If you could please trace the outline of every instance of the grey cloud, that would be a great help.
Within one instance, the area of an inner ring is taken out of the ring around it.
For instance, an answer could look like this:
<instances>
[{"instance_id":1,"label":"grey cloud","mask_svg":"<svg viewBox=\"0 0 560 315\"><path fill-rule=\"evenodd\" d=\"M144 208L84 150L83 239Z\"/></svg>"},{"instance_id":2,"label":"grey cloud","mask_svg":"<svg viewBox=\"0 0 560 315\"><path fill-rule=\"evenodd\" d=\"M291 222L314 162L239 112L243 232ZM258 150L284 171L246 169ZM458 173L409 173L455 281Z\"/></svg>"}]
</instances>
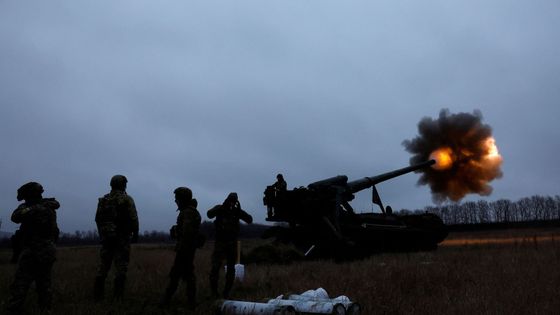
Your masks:
<instances>
[{"instance_id":1,"label":"grey cloud","mask_svg":"<svg viewBox=\"0 0 560 315\"><path fill-rule=\"evenodd\" d=\"M556 1L535 3L474 1L378 3L369 1L287 1L268 3L257 1L207 1L198 3L138 1L99 1L83 3L62 0L45 2L1 2L0 7L0 140L2 147L0 193L2 229L14 230L15 225L8 223L11 209L16 208L15 190L28 179L43 182L47 193L61 199L60 222L65 231L92 228L97 197L107 191L109 176L120 172L130 177L129 190L140 210L142 229L166 230L174 219L172 189L180 185L191 185L203 212L232 191L239 192L242 204L263 223L262 192L278 172L284 173L290 187L300 186L325 177L346 173L352 179L406 166L410 157L399 143L416 135L416 125L423 116L436 117L442 107L465 113L479 108L493 131L504 160L504 178L494 182L494 192L488 199L519 198L533 194L558 194L560 173L555 166L560 133L555 121L560 115L558 83L559 45L554 39L560 22ZM429 190L415 186L417 175L410 174L379 186L382 197L396 208L419 208L431 204ZM367 193L356 200L356 208L370 210Z\"/></svg>"}]
</instances>

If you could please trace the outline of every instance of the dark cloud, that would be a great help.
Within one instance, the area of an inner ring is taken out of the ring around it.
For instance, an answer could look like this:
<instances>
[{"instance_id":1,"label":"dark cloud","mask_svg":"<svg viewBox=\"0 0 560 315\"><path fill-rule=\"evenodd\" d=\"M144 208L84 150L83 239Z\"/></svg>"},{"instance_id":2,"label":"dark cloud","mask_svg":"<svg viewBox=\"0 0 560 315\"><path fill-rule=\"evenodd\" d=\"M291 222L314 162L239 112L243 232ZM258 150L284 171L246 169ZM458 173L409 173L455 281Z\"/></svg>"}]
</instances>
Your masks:
<instances>
[{"instance_id":1,"label":"dark cloud","mask_svg":"<svg viewBox=\"0 0 560 315\"><path fill-rule=\"evenodd\" d=\"M432 193L434 202L441 203L448 200L459 201L468 194L478 194L486 197L492 193L491 181L502 176L501 165L503 160L496 147L490 126L482 122L483 118L480 110L473 113L450 113L448 109L443 109L436 120L426 116L418 124L419 135L411 140L405 140L403 144L408 152L413 154L410 160L412 166L432 159L436 162L432 167L421 170L421 175L418 181L418 185L429 185Z\"/></svg>"},{"instance_id":2,"label":"dark cloud","mask_svg":"<svg viewBox=\"0 0 560 315\"><path fill-rule=\"evenodd\" d=\"M558 194L560 169L555 167L560 131L554 124L560 115L558 82L560 74L559 46L553 39L560 24L558 3L473 2L384 4L365 1L344 4L338 1L291 1L265 4L260 1L208 2L99 1L84 3L61 0L47 3L1 2L0 7L0 174L0 204L3 229L13 230L15 225L8 223L11 209L16 208L15 189L31 179L42 183L46 194L61 199L59 217L63 231L92 228L97 197L107 191L111 175L123 172L129 179L129 191L135 198L140 212L142 229L167 230L174 219L173 188L184 185L191 186L203 212L235 190L244 206L261 222L265 221L261 193L279 171L285 174L290 188L335 175L347 174L351 180L406 166L410 157L399 144L415 133L419 118L434 115L444 106L455 112L470 112L479 107L492 129L504 161L504 178L495 182L492 198L517 198L533 194ZM396 208L420 208L431 203L429 191L414 184L418 176L410 174L380 185L380 194ZM357 200L356 209L369 210L368 196Z\"/></svg>"}]
</instances>

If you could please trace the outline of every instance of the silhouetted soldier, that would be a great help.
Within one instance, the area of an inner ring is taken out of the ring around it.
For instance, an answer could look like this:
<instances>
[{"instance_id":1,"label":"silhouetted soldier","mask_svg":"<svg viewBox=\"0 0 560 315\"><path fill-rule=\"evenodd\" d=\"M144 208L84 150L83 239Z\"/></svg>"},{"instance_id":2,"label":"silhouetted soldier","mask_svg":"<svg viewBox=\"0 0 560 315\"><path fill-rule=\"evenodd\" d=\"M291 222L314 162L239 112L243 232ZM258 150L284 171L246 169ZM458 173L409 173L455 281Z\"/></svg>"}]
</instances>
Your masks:
<instances>
[{"instance_id":1,"label":"silhouetted soldier","mask_svg":"<svg viewBox=\"0 0 560 315\"><path fill-rule=\"evenodd\" d=\"M121 175L116 175L111 178L110 184L111 188L111 192L99 199L95 220L97 225L102 247L100 251L100 261L94 285L94 299L98 301L102 300L104 296L104 290L105 280L113 262L114 261L116 271L114 280L113 297L119 299L123 297L130 254L130 243L137 241L139 227L137 213L133 198L126 193L127 180L125 176Z\"/></svg>"},{"instance_id":2,"label":"silhouetted soldier","mask_svg":"<svg viewBox=\"0 0 560 315\"><path fill-rule=\"evenodd\" d=\"M196 199L192 199L192 191L186 187L178 187L174 192L179 214L177 218L177 224L171 228L171 237L177 240L175 248L176 254L175 259L169 275L170 280L160 304L164 306L168 305L178 286L180 279L183 279L186 285L187 299L187 304L190 309L194 309L196 305L196 279L194 271L194 261L196 249L201 246L200 242L199 231L201 220L200 214L196 208L197 203Z\"/></svg>"},{"instance_id":3,"label":"silhouetted soldier","mask_svg":"<svg viewBox=\"0 0 560 315\"><path fill-rule=\"evenodd\" d=\"M267 187L265 193L264 204L267 205L267 214L269 218L273 217L278 213L275 213L275 209L277 202L278 196L287 190L287 183L284 179L282 174L276 174L277 181L273 184Z\"/></svg>"},{"instance_id":4,"label":"silhouetted soldier","mask_svg":"<svg viewBox=\"0 0 560 315\"><path fill-rule=\"evenodd\" d=\"M285 192L287 189L287 183L284 179L282 174L279 174L276 176L277 180L277 181L272 185L276 191L277 192Z\"/></svg>"},{"instance_id":5,"label":"silhouetted soldier","mask_svg":"<svg viewBox=\"0 0 560 315\"><path fill-rule=\"evenodd\" d=\"M34 281L37 290L39 307L42 313L49 313L52 304L51 275L52 267L56 259L56 252L55 243L58 239L59 230L56 221L56 211L61 205L53 198L42 198L43 188L38 182L30 182L17 189L17 201L26 201L13 211L11 219L14 223L20 223L22 250L19 257L14 281L10 288L11 296L8 302L8 309L10 313L21 314L26 295L30 286Z\"/></svg>"},{"instance_id":6,"label":"silhouetted soldier","mask_svg":"<svg viewBox=\"0 0 560 315\"><path fill-rule=\"evenodd\" d=\"M237 194L233 192L228 195L222 205L217 205L207 212L208 219L216 218L214 222L216 234L215 235L215 245L212 257L212 263L210 275L210 283L212 295L218 297L218 285L219 273L222 266L222 262L225 258L227 267L223 297L227 298L233 285L235 274L235 267L237 240L239 235L240 224L239 221L240 219L250 224L253 220L252 216L241 209Z\"/></svg>"}]
</instances>

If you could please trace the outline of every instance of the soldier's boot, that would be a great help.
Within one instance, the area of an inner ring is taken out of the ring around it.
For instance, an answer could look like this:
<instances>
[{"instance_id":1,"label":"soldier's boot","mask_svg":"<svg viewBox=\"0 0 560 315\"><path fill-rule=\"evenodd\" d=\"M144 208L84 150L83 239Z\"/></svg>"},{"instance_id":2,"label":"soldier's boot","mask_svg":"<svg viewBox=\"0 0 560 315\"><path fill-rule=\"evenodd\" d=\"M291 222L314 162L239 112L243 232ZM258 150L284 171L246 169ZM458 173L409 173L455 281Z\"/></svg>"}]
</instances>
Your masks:
<instances>
[{"instance_id":1,"label":"soldier's boot","mask_svg":"<svg viewBox=\"0 0 560 315\"><path fill-rule=\"evenodd\" d=\"M16 278L10 286L10 291L11 295L7 302L6 308L9 315L16 314L23 314L23 308L27 293L31 284L31 277L25 277L20 273L16 272Z\"/></svg>"},{"instance_id":2,"label":"soldier's boot","mask_svg":"<svg viewBox=\"0 0 560 315\"><path fill-rule=\"evenodd\" d=\"M178 279L170 279L170 281L159 303L159 306L163 308L167 307L170 303L172 298L178 287L178 283L179 283Z\"/></svg>"},{"instance_id":3,"label":"soldier's boot","mask_svg":"<svg viewBox=\"0 0 560 315\"><path fill-rule=\"evenodd\" d=\"M94 287L94 291L93 293L95 302L99 302L103 300L104 299L105 279L104 277L97 277L95 278Z\"/></svg>"},{"instance_id":4,"label":"soldier's boot","mask_svg":"<svg viewBox=\"0 0 560 315\"><path fill-rule=\"evenodd\" d=\"M191 310L194 310L196 307L197 306L196 301L196 289L194 288L187 288L187 308Z\"/></svg>"},{"instance_id":5,"label":"soldier's boot","mask_svg":"<svg viewBox=\"0 0 560 315\"><path fill-rule=\"evenodd\" d=\"M228 271L226 273L225 281L225 285L224 289L223 294L224 299L228 299L229 297L230 292L233 286L235 275L234 271L232 272L231 272L228 267Z\"/></svg>"},{"instance_id":6,"label":"soldier's boot","mask_svg":"<svg viewBox=\"0 0 560 315\"><path fill-rule=\"evenodd\" d=\"M210 291L211 289L210 298L211 299L217 299L219 297L217 284L211 284Z\"/></svg>"},{"instance_id":7,"label":"soldier's boot","mask_svg":"<svg viewBox=\"0 0 560 315\"><path fill-rule=\"evenodd\" d=\"M188 279L186 284L187 304L187 308L194 310L196 307L196 280L193 275L192 278Z\"/></svg>"},{"instance_id":8,"label":"soldier's boot","mask_svg":"<svg viewBox=\"0 0 560 315\"><path fill-rule=\"evenodd\" d=\"M125 284L126 280L126 276L120 276L122 275L115 277L114 284L113 292L113 296L114 300L121 300L124 296Z\"/></svg>"},{"instance_id":9,"label":"soldier's boot","mask_svg":"<svg viewBox=\"0 0 560 315\"><path fill-rule=\"evenodd\" d=\"M210 281L211 297L212 299L216 299L219 296L218 291L218 272L214 272L214 270L212 270L210 276Z\"/></svg>"},{"instance_id":10,"label":"soldier's boot","mask_svg":"<svg viewBox=\"0 0 560 315\"><path fill-rule=\"evenodd\" d=\"M49 287L46 288L41 285L38 283L36 283L37 285L38 300L38 304L40 312L41 315L46 314L51 314L52 300L52 292Z\"/></svg>"}]
</instances>

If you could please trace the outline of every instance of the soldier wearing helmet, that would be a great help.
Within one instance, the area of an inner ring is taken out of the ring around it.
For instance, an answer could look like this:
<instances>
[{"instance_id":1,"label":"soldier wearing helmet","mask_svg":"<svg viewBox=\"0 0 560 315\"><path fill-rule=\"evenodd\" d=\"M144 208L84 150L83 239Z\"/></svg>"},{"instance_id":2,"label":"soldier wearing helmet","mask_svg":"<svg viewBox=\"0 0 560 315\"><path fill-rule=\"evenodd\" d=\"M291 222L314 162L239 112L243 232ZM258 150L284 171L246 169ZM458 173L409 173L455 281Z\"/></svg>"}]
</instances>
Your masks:
<instances>
[{"instance_id":1,"label":"soldier wearing helmet","mask_svg":"<svg viewBox=\"0 0 560 315\"><path fill-rule=\"evenodd\" d=\"M226 261L227 268L225 280L226 280L223 292L223 297L227 299L232 288L235 275L235 267L237 240L239 235L240 224L239 219L251 224L253 220L252 216L250 215L241 208L238 199L237 193L233 192L228 195L223 204L215 206L207 212L207 216L211 219L216 218L214 222L216 237L214 250L212 256L212 264L209 278L212 295L218 297L218 282L219 274L224 258Z\"/></svg>"},{"instance_id":2,"label":"soldier wearing helmet","mask_svg":"<svg viewBox=\"0 0 560 315\"><path fill-rule=\"evenodd\" d=\"M58 239L59 231L56 220L56 211L61 205L53 198L42 198L43 189L42 185L36 182L29 182L17 189L17 201L25 201L13 211L11 219L14 223L21 224L20 233L22 249L19 258L14 281L10 288L11 295L7 307L10 313L20 314L29 288L34 281L37 292L39 308L44 312L49 312L52 304L51 277L51 271L56 258L56 252L55 243Z\"/></svg>"},{"instance_id":3,"label":"soldier wearing helmet","mask_svg":"<svg viewBox=\"0 0 560 315\"><path fill-rule=\"evenodd\" d=\"M200 214L196 208L197 204L197 200L192 198L192 191L186 187L180 187L174 190L175 200L179 213L177 219L177 224L172 227L172 237L177 240L175 248L176 254L174 263L169 274L169 282L160 303L162 307L167 306L178 287L179 281L182 279L186 285L187 301L188 308L194 309L196 305L196 279L194 271L194 261L196 249L202 246L199 231L201 220Z\"/></svg>"},{"instance_id":4,"label":"soldier wearing helmet","mask_svg":"<svg viewBox=\"0 0 560 315\"><path fill-rule=\"evenodd\" d=\"M285 192L287 189L287 183L284 178L282 174L277 174L276 179L277 177L277 181L272 185L276 192Z\"/></svg>"},{"instance_id":5,"label":"soldier wearing helmet","mask_svg":"<svg viewBox=\"0 0 560 315\"><path fill-rule=\"evenodd\" d=\"M139 228L137 212L133 198L126 193L127 181L126 177L122 175L114 175L110 181L111 191L99 199L95 219L101 241L102 247L100 251L100 261L94 285L94 299L98 301L102 300L104 296L104 290L105 280L113 262L114 262L116 270L114 282L113 295L114 299L119 299L123 297L130 254L130 243L137 241Z\"/></svg>"},{"instance_id":6,"label":"soldier wearing helmet","mask_svg":"<svg viewBox=\"0 0 560 315\"><path fill-rule=\"evenodd\" d=\"M264 203L267 207L267 214L268 218L272 218L278 215L275 208L279 197L281 195L287 190L287 183L284 178L282 174L278 173L276 177L277 181L273 184L266 187L268 188L264 191L265 196L263 200Z\"/></svg>"}]
</instances>

